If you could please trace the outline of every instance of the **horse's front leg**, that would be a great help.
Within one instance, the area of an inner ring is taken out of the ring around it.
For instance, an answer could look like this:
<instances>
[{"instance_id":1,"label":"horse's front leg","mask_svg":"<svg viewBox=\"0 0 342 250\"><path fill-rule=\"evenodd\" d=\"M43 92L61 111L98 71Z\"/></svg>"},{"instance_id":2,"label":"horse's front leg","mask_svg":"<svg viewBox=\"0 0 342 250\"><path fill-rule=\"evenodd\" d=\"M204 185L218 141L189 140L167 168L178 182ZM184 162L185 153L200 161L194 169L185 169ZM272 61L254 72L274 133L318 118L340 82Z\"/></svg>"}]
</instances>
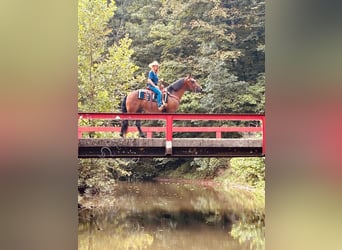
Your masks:
<instances>
[{"instance_id":1,"label":"horse's front leg","mask_svg":"<svg viewBox=\"0 0 342 250\"><path fill-rule=\"evenodd\" d=\"M139 132L139 137L145 138L146 136L141 129L141 121L140 120L136 120L136 126Z\"/></svg>"}]
</instances>

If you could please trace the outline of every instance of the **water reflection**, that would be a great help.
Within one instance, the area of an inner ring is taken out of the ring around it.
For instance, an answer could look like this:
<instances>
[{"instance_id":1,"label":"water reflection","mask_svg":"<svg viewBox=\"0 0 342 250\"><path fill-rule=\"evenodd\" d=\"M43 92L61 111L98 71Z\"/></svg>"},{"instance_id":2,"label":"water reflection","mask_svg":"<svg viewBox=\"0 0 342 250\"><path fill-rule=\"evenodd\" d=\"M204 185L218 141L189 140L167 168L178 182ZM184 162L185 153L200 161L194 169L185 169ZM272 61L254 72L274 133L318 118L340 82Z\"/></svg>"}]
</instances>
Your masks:
<instances>
[{"instance_id":1,"label":"water reflection","mask_svg":"<svg viewBox=\"0 0 342 250\"><path fill-rule=\"evenodd\" d=\"M113 199L115 206L92 209L84 209L80 211L79 222L79 249L93 250L98 249L177 249L181 250L196 249L263 249L264 229L264 210L261 204L253 203L254 198L252 193L247 191L222 192L217 188L208 187L200 185L181 183L158 182L138 183L121 182L115 188ZM92 200L90 202L101 202Z\"/></svg>"}]
</instances>

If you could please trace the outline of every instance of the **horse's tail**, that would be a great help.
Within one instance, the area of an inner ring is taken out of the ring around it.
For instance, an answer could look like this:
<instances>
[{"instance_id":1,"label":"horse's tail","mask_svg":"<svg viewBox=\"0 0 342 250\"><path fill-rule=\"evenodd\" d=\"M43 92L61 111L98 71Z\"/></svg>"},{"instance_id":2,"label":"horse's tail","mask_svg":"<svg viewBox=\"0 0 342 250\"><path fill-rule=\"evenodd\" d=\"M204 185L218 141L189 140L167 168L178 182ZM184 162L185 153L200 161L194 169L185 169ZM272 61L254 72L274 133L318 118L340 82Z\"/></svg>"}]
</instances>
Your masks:
<instances>
[{"instance_id":1,"label":"horse's tail","mask_svg":"<svg viewBox=\"0 0 342 250\"><path fill-rule=\"evenodd\" d=\"M123 99L121 105L121 109L122 113L127 113L127 108L126 104L127 94Z\"/></svg>"}]
</instances>

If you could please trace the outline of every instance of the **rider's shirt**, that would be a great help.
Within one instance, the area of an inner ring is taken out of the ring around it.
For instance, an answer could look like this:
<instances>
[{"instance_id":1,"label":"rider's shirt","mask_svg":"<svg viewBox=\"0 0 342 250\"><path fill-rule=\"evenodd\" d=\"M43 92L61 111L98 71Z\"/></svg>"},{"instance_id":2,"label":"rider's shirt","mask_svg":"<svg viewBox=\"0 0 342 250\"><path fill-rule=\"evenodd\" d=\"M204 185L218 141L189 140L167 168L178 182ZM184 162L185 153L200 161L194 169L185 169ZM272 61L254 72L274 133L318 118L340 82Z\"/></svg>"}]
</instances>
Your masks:
<instances>
[{"instance_id":1,"label":"rider's shirt","mask_svg":"<svg viewBox=\"0 0 342 250\"><path fill-rule=\"evenodd\" d=\"M152 81L156 86L158 83L158 79L159 81L157 74L152 70L151 70L148 75L148 78L152 80Z\"/></svg>"}]
</instances>

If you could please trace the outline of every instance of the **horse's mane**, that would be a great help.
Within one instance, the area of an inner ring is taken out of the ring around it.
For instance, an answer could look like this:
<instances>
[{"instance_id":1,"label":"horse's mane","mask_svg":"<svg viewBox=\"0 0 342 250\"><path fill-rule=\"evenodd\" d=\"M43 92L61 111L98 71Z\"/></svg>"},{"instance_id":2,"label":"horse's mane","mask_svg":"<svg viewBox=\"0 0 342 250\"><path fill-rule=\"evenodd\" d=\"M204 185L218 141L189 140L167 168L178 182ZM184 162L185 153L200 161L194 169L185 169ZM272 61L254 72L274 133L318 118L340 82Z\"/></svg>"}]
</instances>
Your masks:
<instances>
[{"instance_id":1,"label":"horse's mane","mask_svg":"<svg viewBox=\"0 0 342 250\"><path fill-rule=\"evenodd\" d=\"M170 85L167 87L168 91L172 93L172 91L177 91L183 86L184 82L184 78L181 78L174 82Z\"/></svg>"}]
</instances>

